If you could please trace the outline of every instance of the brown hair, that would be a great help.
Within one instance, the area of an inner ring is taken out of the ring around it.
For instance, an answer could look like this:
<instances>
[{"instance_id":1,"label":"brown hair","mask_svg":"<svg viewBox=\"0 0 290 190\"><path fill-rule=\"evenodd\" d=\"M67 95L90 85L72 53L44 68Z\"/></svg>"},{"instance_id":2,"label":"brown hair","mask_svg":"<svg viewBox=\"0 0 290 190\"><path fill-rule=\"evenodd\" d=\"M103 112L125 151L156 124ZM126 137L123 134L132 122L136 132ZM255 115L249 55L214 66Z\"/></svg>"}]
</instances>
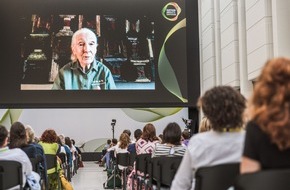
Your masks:
<instances>
[{"instance_id":1,"label":"brown hair","mask_svg":"<svg viewBox=\"0 0 290 190\"><path fill-rule=\"evenodd\" d=\"M44 131L41 137L41 141L45 142L46 143L56 143L57 141L57 135L55 131L56 130L50 129L48 129Z\"/></svg>"},{"instance_id":2,"label":"brown hair","mask_svg":"<svg viewBox=\"0 0 290 190\"><path fill-rule=\"evenodd\" d=\"M198 104L201 105L204 114L209 120L214 131L222 131L225 129L235 128L239 128L243 126L243 114L245 107L245 98L236 90L232 87L228 86L216 86L205 92L205 93L199 100Z\"/></svg>"},{"instance_id":3,"label":"brown hair","mask_svg":"<svg viewBox=\"0 0 290 190\"><path fill-rule=\"evenodd\" d=\"M250 113L249 115L252 120L256 122L263 131L269 135L273 143L277 145L280 150L290 148L290 81L290 60L286 58L276 58L268 61L265 65L255 85L253 94L250 101L249 108Z\"/></svg>"},{"instance_id":4,"label":"brown hair","mask_svg":"<svg viewBox=\"0 0 290 190\"><path fill-rule=\"evenodd\" d=\"M120 135L119 142L120 143L119 146L122 150L123 149L127 148L130 143L130 138L128 134L127 133L123 133Z\"/></svg>"},{"instance_id":5,"label":"brown hair","mask_svg":"<svg viewBox=\"0 0 290 190\"><path fill-rule=\"evenodd\" d=\"M10 130L10 139L9 148L21 148L27 146L27 138L26 131L24 125L20 122L14 122L11 127Z\"/></svg>"},{"instance_id":6,"label":"brown hair","mask_svg":"<svg viewBox=\"0 0 290 190\"><path fill-rule=\"evenodd\" d=\"M153 142L154 141L159 140L157 136L156 135L156 130L154 125L150 123L149 123L144 126L141 138L145 140L145 141L149 141Z\"/></svg>"}]
</instances>

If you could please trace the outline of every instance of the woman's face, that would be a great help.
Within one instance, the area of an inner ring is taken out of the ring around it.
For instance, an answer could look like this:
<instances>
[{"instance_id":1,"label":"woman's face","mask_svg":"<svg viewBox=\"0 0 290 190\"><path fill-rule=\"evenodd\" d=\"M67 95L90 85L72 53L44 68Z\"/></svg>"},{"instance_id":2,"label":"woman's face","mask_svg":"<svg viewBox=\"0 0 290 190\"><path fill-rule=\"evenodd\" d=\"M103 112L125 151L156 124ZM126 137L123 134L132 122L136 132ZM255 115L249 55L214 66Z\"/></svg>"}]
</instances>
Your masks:
<instances>
[{"instance_id":1,"label":"woman's face","mask_svg":"<svg viewBox=\"0 0 290 190\"><path fill-rule=\"evenodd\" d=\"M76 38L75 42L72 48L72 51L73 53L77 58L80 64L83 68L88 65L92 63L95 57L96 52L97 50L97 46L96 39L95 35L94 35L90 33L80 33Z\"/></svg>"}]
</instances>

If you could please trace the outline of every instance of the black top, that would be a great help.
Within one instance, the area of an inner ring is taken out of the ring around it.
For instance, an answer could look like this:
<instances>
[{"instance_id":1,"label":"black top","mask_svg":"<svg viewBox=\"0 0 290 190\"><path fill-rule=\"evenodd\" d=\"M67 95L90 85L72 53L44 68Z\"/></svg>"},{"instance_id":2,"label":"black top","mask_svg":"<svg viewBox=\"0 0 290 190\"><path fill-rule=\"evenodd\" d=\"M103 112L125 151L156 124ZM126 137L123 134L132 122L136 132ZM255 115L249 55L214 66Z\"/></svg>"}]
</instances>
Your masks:
<instances>
[{"instance_id":1,"label":"black top","mask_svg":"<svg viewBox=\"0 0 290 190\"><path fill-rule=\"evenodd\" d=\"M271 169L286 168L290 168L290 147L286 150L282 151L279 150L277 145L271 142L270 138L266 133L261 130L259 126L252 121L250 121L247 125L246 130L246 134L245 145L243 155L246 157L259 161L262 169Z\"/></svg>"}]
</instances>

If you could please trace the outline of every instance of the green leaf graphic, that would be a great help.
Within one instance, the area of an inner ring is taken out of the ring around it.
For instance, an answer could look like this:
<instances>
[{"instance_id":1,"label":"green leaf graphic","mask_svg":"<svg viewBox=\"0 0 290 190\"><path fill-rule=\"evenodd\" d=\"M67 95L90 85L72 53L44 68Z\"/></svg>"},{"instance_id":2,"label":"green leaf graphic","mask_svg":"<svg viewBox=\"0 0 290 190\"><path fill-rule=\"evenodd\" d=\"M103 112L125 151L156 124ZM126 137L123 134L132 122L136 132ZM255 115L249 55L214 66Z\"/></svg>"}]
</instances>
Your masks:
<instances>
[{"instance_id":1,"label":"green leaf graphic","mask_svg":"<svg viewBox=\"0 0 290 190\"><path fill-rule=\"evenodd\" d=\"M184 27L186 27L186 19L183 19L172 28L167 35L165 40L162 46L159 57L158 64L158 68L159 74L161 81L167 90L173 94L177 97L183 102L188 102L188 100L182 97L182 94L174 71L167 57L165 50L165 45L167 41L171 36L173 34L178 30Z\"/></svg>"},{"instance_id":2,"label":"green leaf graphic","mask_svg":"<svg viewBox=\"0 0 290 190\"><path fill-rule=\"evenodd\" d=\"M143 122L152 122L174 114L180 111L183 108L122 108L123 112L129 117L136 121Z\"/></svg>"}]
</instances>

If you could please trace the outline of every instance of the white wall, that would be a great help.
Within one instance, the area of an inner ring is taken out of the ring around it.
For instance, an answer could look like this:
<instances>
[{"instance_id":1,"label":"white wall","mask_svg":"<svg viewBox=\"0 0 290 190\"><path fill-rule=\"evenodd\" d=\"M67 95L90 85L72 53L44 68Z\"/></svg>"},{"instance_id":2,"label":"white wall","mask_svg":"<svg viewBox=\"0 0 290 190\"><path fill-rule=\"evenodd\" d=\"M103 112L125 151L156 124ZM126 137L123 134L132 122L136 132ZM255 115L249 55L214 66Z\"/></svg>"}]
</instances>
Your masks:
<instances>
[{"instance_id":1,"label":"white wall","mask_svg":"<svg viewBox=\"0 0 290 190\"><path fill-rule=\"evenodd\" d=\"M55 129L58 134L63 134L72 138L80 145L93 139L108 138L112 138L112 131L111 120L116 119L117 121L115 127L115 138L118 138L121 133L124 129L130 129L132 133L132 140L134 130L138 128L142 129L147 122L152 122L155 126L157 131L157 135L161 133L166 125L170 122L177 122L183 130L184 125L182 118L188 119L188 109L186 108L180 110L180 108L157 108L152 111L152 109L146 110L142 110L113 108L103 109L24 109L19 119L20 122L31 125L35 131L37 136L40 136L45 129L51 128ZM6 110L0 108L0 119ZM10 128L10 125L5 127Z\"/></svg>"},{"instance_id":2,"label":"white wall","mask_svg":"<svg viewBox=\"0 0 290 190\"><path fill-rule=\"evenodd\" d=\"M276 56L286 56L290 57L290 39L289 35L290 27L290 1L284 0L199 0L200 43L200 47L201 89L201 93L205 92L210 87L223 84L233 86L240 90L245 97L249 97L252 91L252 85L251 81L256 79L259 74L262 67L267 60Z\"/></svg>"}]
</instances>

